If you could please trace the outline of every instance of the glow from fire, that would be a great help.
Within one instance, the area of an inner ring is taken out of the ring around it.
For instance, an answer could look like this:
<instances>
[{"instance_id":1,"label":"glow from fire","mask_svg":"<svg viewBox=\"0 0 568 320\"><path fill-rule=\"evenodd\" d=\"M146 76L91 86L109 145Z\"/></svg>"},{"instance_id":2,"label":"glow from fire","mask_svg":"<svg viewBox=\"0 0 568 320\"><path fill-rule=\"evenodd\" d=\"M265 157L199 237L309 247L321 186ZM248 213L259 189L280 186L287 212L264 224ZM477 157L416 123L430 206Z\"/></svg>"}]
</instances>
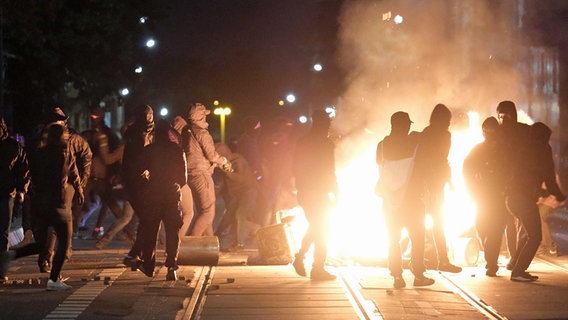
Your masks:
<instances>
[{"instance_id":1,"label":"glow from fire","mask_svg":"<svg viewBox=\"0 0 568 320\"><path fill-rule=\"evenodd\" d=\"M375 161L375 143L354 158L344 166L338 168L337 174L340 191L340 195L337 208L333 215L330 233L329 246L329 256L340 258L350 257L355 258L385 258L388 252L386 232L381 208L383 200L374 194L374 187L378 178L378 171ZM452 147L448 158L452 171L452 185L446 188L445 218L448 243L461 235L473 226L475 215L475 207L466 192L461 171L464 158L474 145L482 141L482 135L480 127L478 114L471 111L468 115L470 123L468 130L452 131Z\"/></svg>"}]
</instances>

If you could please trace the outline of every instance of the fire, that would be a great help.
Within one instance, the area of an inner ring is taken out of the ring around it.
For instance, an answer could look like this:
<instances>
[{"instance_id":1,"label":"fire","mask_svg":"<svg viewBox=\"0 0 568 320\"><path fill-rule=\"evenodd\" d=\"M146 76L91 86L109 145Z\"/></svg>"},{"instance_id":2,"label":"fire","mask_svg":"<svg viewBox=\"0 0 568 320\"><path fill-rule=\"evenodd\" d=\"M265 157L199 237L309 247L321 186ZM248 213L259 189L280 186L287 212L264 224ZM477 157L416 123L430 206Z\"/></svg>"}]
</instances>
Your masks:
<instances>
[{"instance_id":1,"label":"fire","mask_svg":"<svg viewBox=\"0 0 568 320\"><path fill-rule=\"evenodd\" d=\"M361 258L370 259L387 257L388 250L386 233L384 224L381 198L374 194L374 187L378 177L378 172L375 160L376 141L342 167L337 168L337 174L340 194L337 207L332 217L329 244L329 255L338 258ZM451 244L453 239L457 238L473 226L475 217L475 206L466 192L462 174L462 165L464 159L472 147L483 140L479 120L479 115L474 112L469 112L469 129L452 132L452 147L448 158L452 171L452 184L446 188L445 219L448 244Z\"/></svg>"}]
</instances>

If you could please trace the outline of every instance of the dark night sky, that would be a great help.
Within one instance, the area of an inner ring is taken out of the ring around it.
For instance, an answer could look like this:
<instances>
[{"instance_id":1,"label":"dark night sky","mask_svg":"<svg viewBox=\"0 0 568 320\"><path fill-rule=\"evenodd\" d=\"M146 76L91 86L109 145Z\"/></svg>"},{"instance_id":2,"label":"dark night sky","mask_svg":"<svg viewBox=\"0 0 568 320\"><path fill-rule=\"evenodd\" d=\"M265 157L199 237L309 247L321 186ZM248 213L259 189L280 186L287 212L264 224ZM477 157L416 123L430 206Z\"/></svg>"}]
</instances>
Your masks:
<instances>
[{"instance_id":1,"label":"dark night sky","mask_svg":"<svg viewBox=\"0 0 568 320\"><path fill-rule=\"evenodd\" d=\"M175 113L184 113L188 103L197 99L210 105L213 98L232 106L236 117L254 113L271 113L277 102L289 91L297 92L299 105L311 103L318 99L311 88L314 74L310 68L317 60L329 68L324 70L321 81L336 86L337 77L332 66L337 25L337 18L341 1L245 1L241 0L189 1L177 0L170 2L171 14L166 20L154 22L157 28L155 34L158 44L151 54L146 76L150 78L154 92L151 103L172 105Z\"/></svg>"}]
</instances>

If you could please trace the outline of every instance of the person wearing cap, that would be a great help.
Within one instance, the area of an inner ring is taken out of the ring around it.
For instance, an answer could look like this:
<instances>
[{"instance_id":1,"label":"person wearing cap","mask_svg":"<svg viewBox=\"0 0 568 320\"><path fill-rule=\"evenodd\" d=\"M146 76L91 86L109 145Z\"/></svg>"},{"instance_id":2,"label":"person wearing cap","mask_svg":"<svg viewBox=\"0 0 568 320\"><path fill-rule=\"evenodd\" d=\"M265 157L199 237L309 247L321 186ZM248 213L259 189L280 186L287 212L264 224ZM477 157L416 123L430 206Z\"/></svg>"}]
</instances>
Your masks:
<instances>
[{"instance_id":1,"label":"person wearing cap","mask_svg":"<svg viewBox=\"0 0 568 320\"><path fill-rule=\"evenodd\" d=\"M529 140L529 136L530 126L524 123L518 122L518 118L516 106L511 100L500 101L496 109L497 117L500 125L499 130L499 134L502 138L503 146L507 158L513 161L519 157L522 150ZM510 260L514 260L513 258L517 253L518 227L518 219L514 216L510 214L506 216L506 223L505 238ZM512 270L513 264L509 262L506 266L508 270Z\"/></svg>"},{"instance_id":2,"label":"person wearing cap","mask_svg":"<svg viewBox=\"0 0 568 320\"><path fill-rule=\"evenodd\" d=\"M23 147L15 140L10 137L4 117L0 116L0 255L8 251L9 247L9 241L8 241L13 214L14 206L15 201L23 203L24 199L24 195L27 191L30 183L29 169L27 155ZM0 282L6 281L6 276L2 270L0 270Z\"/></svg>"},{"instance_id":3,"label":"person wearing cap","mask_svg":"<svg viewBox=\"0 0 568 320\"><path fill-rule=\"evenodd\" d=\"M68 117L60 107L54 107L47 113L43 143L45 143L46 133L50 126L55 125L62 125L68 132L68 145L70 149L77 167L79 174L81 186L84 190L89 179L92 159L92 152L88 143L79 132L68 126ZM39 255L39 262L40 272L49 272L56 244L56 236L54 231L48 234L46 249ZM75 189L69 186L66 190L65 200L71 209L76 206L82 206L78 202L75 196ZM71 251L68 251L68 259L71 255ZM75 225L75 221L72 220L72 225Z\"/></svg>"},{"instance_id":4,"label":"person wearing cap","mask_svg":"<svg viewBox=\"0 0 568 320\"><path fill-rule=\"evenodd\" d=\"M449 128L451 122L452 114L449 108L443 104L437 104L431 113L428 126L422 131L420 145L417 155L420 164L424 166L421 171L424 174L423 179L427 190L426 197L426 212L432 217L432 236L436 251L437 261L433 261L436 269L440 271L458 273L462 271L461 267L451 264L449 260L446 241L444 217L445 187L446 184L451 184L451 171L448 160L448 157L451 146L451 135Z\"/></svg>"},{"instance_id":5,"label":"person wearing cap","mask_svg":"<svg viewBox=\"0 0 568 320\"><path fill-rule=\"evenodd\" d=\"M475 225L478 237L482 246L486 263L486 276L495 277L499 269L498 261L505 225L506 218L509 214L505 205L505 185L510 175L510 167L506 159L498 131L499 127L498 120L494 117L488 117L483 121L482 128L484 141L473 147L464 160L462 172L468 192L476 204L476 216Z\"/></svg>"},{"instance_id":6,"label":"person wearing cap","mask_svg":"<svg viewBox=\"0 0 568 320\"><path fill-rule=\"evenodd\" d=\"M227 159L216 152L213 139L208 130L208 124L205 117L211 113L202 103L195 103L189 106L188 119L189 125L185 127L182 133L182 139L181 146L186 155L187 161L188 184L193 196L197 217L190 233L191 236L213 236L213 222L215 215L215 188L212 176L215 167L220 167L230 165Z\"/></svg>"},{"instance_id":7,"label":"person wearing cap","mask_svg":"<svg viewBox=\"0 0 568 320\"><path fill-rule=\"evenodd\" d=\"M335 172L335 147L333 141L328 137L331 120L328 114L323 110L315 110L312 115L312 126L308 134L300 138L297 143L293 158L292 171L297 192L298 203L303 209L309 225L301 244L292 264L299 276L307 276L304 263L305 256L313 244L313 261L310 273L310 279L318 281L333 280L337 277L324 269L327 256L328 233L331 211L335 205L338 197L338 187Z\"/></svg>"},{"instance_id":8,"label":"person wearing cap","mask_svg":"<svg viewBox=\"0 0 568 320\"><path fill-rule=\"evenodd\" d=\"M436 281L423 275L426 270L424 263L425 225L425 210L423 200L424 192L422 180L416 169L419 165L415 158L420 136L418 132L409 132L412 122L407 112L398 111L391 115L391 133L378 143L376 151L376 162L379 168L380 177L375 191L383 200L383 210L389 245L388 256L388 265L391 275L394 279L394 288L398 289L407 286L403 276L401 247L399 242L401 237L402 229L406 227L411 243L411 269L414 276L414 286L426 286L431 285ZM391 164L395 164L394 167L405 168L405 170L393 170Z\"/></svg>"}]
</instances>

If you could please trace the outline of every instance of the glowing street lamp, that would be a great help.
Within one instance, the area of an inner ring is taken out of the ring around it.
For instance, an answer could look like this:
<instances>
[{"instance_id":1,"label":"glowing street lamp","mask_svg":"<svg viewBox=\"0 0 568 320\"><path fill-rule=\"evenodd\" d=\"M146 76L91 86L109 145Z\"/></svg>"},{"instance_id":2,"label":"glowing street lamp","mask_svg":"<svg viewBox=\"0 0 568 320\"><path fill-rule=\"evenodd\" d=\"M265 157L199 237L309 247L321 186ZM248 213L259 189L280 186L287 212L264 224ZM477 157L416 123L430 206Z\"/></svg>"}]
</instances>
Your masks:
<instances>
[{"instance_id":1,"label":"glowing street lamp","mask_svg":"<svg viewBox=\"0 0 568 320\"><path fill-rule=\"evenodd\" d=\"M217 107L219 108L215 108L213 113L216 115L220 116L220 122L221 138L221 142L225 144L225 117L231 114L231 109L228 107Z\"/></svg>"}]
</instances>

